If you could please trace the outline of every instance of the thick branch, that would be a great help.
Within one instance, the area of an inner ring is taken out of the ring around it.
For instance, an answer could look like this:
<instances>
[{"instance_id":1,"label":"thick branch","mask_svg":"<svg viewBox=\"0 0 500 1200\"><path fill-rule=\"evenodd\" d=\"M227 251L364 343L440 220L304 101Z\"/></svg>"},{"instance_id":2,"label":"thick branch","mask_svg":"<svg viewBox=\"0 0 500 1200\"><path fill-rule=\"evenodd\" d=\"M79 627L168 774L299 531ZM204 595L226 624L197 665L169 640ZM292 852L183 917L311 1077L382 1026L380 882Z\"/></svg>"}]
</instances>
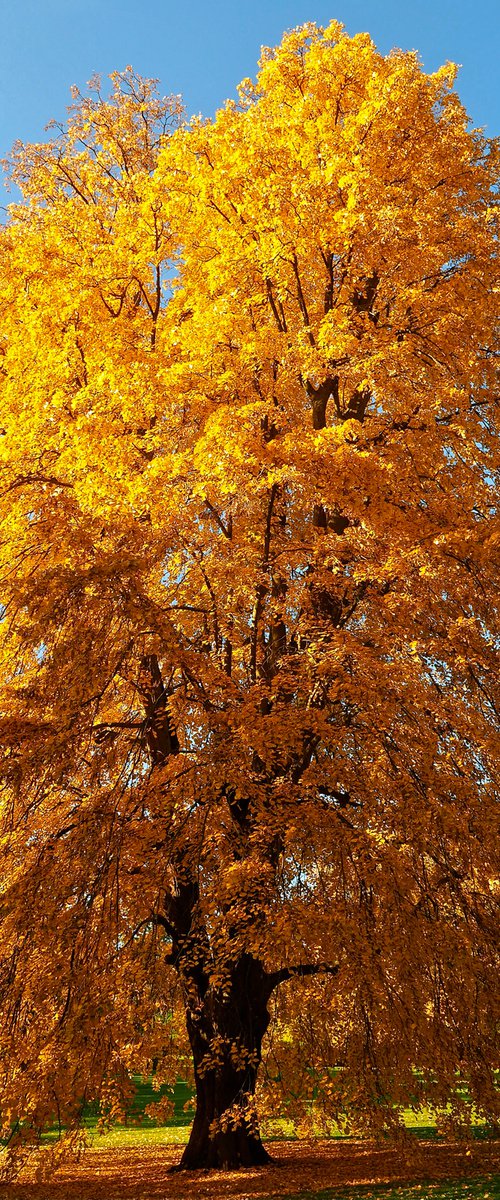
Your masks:
<instances>
[{"instance_id":1,"label":"thick branch","mask_svg":"<svg viewBox=\"0 0 500 1200\"><path fill-rule=\"evenodd\" d=\"M322 250L321 253L327 273L327 282L324 295L324 311L326 315L332 308L333 304L334 278L333 259L333 255L330 251L327 255Z\"/></svg>"},{"instance_id":2,"label":"thick branch","mask_svg":"<svg viewBox=\"0 0 500 1200\"><path fill-rule=\"evenodd\" d=\"M153 765L160 765L168 756L179 752L179 743L176 731L171 721L168 709L169 693L164 684L157 656L151 653L143 657L141 666L142 684L141 688L146 714L146 736Z\"/></svg>"},{"instance_id":3,"label":"thick branch","mask_svg":"<svg viewBox=\"0 0 500 1200\"><path fill-rule=\"evenodd\" d=\"M300 964L295 966L285 967L277 971L267 973L267 986L269 990L269 994L278 986L282 983L296 977L302 978L323 975L329 975L336 976L339 970L339 964L313 963L315 964Z\"/></svg>"},{"instance_id":4,"label":"thick branch","mask_svg":"<svg viewBox=\"0 0 500 1200\"><path fill-rule=\"evenodd\" d=\"M337 411L339 410L339 375L329 376L317 388L308 380L306 384L306 390L308 397L311 402L313 419L313 428L318 430L323 429L326 425L326 412L328 400L333 397Z\"/></svg>"}]
</instances>

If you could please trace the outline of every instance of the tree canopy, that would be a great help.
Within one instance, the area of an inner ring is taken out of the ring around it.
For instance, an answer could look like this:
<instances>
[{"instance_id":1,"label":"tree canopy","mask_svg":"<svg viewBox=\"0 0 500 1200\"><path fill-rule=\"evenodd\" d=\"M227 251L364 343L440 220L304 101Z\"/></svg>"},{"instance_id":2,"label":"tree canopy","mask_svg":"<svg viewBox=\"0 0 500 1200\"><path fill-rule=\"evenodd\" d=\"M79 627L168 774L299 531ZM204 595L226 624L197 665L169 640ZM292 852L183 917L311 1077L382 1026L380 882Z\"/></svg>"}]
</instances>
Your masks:
<instances>
[{"instance_id":1,"label":"tree canopy","mask_svg":"<svg viewBox=\"0 0 500 1200\"><path fill-rule=\"evenodd\" d=\"M1 233L0 637L1 818L0 981L1 1112L9 1168L49 1123L59 1122L62 1146L78 1144L83 1107L97 1098L112 1119L126 1106L131 1071L142 1070L170 1083L193 1062L197 1109L184 1166L265 1162L257 1116L277 1108L304 1116L313 1107L347 1122L396 1128L405 1104L433 1103L459 1122L498 1111L494 1080L498 958L495 938L498 741L498 146L470 126L453 86L453 67L426 75L414 53L378 54L367 34L351 38L335 23L292 30L212 121L185 119L178 97L165 98L130 69L114 75L109 96L95 79L87 97L75 92L68 121L47 144L14 148L10 173L23 192Z\"/></svg>"}]
</instances>

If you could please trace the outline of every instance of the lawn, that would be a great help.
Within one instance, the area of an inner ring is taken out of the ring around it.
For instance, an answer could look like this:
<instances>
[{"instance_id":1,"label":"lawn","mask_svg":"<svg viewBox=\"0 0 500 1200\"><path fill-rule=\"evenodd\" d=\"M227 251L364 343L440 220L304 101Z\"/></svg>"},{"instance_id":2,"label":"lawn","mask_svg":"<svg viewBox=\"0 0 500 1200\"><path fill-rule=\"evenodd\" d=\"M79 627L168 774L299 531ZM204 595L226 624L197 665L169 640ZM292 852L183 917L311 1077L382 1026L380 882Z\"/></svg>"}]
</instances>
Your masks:
<instances>
[{"instance_id":1,"label":"lawn","mask_svg":"<svg viewBox=\"0 0 500 1200\"><path fill-rule=\"evenodd\" d=\"M296 1193L287 1197L282 1197L281 1200L500 1200L500 1176L464 1181L451 1180L443 1183L419 1183L394 1187L359 1187Z\"/></svg>"},{"instance_id":2,"label":"lawn","mask_svg":"<svg viewBox=\"0 0 500 1200\"><path fill-rule=\"evenodd\" d=\"M97 1131L97 1108L90 1106L84 1121L93 1145L97 1149L143 1148L168 1144L184 1144L188 1139L193 1112L190 1102L192 1097L192 1091L184 1081L178 1081L173 1090L165 1087L155 1092L150 1081L134 1075L135 1095L125 1123L113 1126L104 1133ZM417 1135L419 1139L436 1139L436 1128L433 1113L428 1109L422 1109L416 1113L409 1108L404 1115L406 1127ZM296 1134L291 1120L276 1118L263 1124L263 1135L266 1142L293 1140ZM165 1125L159 1125L145 1115L146 1106L167 1094L174 1102L174 1112ZM346 1136L331 1122L330 1137L345 1140ZM484 1126L478 1125L474 1130L475 1137L481 1139L486 1133ZM56 1136L55 1132L44 1136L50 1138ZM318 1131L318 1135L324 1137L324 1132Z\"/></svg>"}]
</instances>

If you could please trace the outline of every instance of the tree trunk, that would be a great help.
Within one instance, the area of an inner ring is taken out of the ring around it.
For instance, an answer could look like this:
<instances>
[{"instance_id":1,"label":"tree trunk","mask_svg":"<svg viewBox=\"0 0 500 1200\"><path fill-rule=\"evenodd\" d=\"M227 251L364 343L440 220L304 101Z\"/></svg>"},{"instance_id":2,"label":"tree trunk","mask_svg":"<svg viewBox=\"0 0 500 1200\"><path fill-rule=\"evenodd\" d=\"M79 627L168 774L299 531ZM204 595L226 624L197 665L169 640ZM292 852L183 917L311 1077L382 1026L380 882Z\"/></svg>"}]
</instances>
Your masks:
<instances>
[{"instance_id":1,"label":"tree trunk","mask_svg":"<svg viewBox=\"0 0 500 1200\"><path fill-rule=\"evenodd\" d=\"M223 989L207 988L204 996L190 997L187 1005L186 1020L193 1055L196 1090L196 1110L190 1137L179 1165L180 1169L224 1168L231 1169L268 1163L270 1158L261 1141L253 1102L262 1041L269 1022L267 1004L270 994L268 979L260 963L245 953L232 967L229 980Z\"/></svg>"}]
</instances>

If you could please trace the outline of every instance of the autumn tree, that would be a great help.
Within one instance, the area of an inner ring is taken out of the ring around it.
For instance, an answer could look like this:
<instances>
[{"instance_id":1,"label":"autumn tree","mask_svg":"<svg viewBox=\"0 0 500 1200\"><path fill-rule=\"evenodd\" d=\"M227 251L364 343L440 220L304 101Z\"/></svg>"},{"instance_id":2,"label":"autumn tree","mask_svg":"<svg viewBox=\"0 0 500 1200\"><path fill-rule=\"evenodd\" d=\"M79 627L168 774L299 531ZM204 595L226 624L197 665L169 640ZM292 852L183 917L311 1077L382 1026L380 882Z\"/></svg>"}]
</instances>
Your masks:
<instances>
[{"instance_id":1,"label":"autumn tree","mask_svg":"<svg viewBox=\"0 0 500 1200\"><path fill-rule=\"evenodd\" d=\"M15 148L10 171L23 192L1 234L1 601L2 869L0 953L2 1120L11 1160L57 1120L64 1144L77 1140L84 1105L97 1097L111 1118L127 1104L130 1072L144 1069L171 1083L192 1054L197 1111L182 1166L264 1163L255 1098L257 1075L275 1104L281 1078L307 1107L312 1097L331 1115L395 1126L404 1105L427 1102L464 1121L472 1109L490 1118L498 1110L494 1084L496 1001L495 828L498 811L498 271L498 147L470 126L455 91L451 66L426 76L414 54L378 55L367 34L350 38L335 24L292 31L212 121L184 122L177 97L164 101L130 70L112 77L112 96L75 94L68 122L48 144Z\"/></svg>"}]
</instances>

